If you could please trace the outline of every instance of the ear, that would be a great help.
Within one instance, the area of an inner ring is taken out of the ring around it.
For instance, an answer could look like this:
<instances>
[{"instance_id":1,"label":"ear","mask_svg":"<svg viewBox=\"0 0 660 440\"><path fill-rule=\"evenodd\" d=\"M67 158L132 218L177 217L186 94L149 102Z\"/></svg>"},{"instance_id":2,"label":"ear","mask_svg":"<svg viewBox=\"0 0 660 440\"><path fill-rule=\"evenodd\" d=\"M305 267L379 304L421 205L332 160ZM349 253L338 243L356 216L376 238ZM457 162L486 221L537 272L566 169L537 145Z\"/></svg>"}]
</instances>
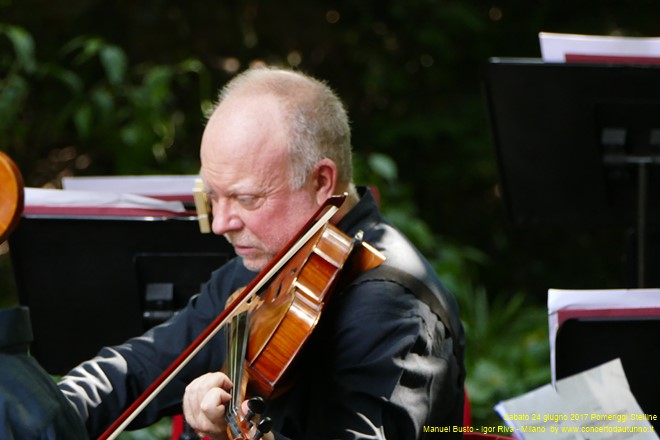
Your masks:
<instances>
[{"instance_id":1,"label":"ear","mask_svg":"<svg viewBox=\"0 0 660 440\"><path fill-rule=\"evenodd\" d=\"M324 158L316 164L312 177L311 183L316 194L317 203L320 205L326 201L330 197L335 194L337 183L338 172L336 164L331 160L327 158Z\"/></svg>"}]
</instances>

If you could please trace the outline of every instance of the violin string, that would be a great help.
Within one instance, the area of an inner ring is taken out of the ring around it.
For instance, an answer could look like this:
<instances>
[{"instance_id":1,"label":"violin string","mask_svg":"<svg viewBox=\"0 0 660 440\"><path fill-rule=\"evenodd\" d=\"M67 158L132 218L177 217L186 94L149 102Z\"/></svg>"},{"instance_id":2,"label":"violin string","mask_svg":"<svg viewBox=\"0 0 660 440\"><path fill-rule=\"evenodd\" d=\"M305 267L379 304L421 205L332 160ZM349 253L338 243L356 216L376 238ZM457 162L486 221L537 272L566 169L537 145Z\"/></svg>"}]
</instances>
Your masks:
<instances>
[{"instance_id":1,"label":"violin string","mask_svg":"<svg viewBox=\"0 0 660 440\"><path fill-rule=\"evenodd\" d=\"M231 391L231 409L236 413L236 406L240 403L241 393L241 386L243 379L243 372L242 363L246 356L247 344L247 337L246 333L247 327L248 313L244 312L237 315L231 320L229 333L227 333L229 337L228 348L228 357L227 361L228 369L228 375L234 385Z\"/></svg>"},{"instance_id":2,"label":"violin string","mask_svg":"<svg viewBox=\"0 0 660 440\"><path fill-rule=\"evenodd\" d=\"M234 338L235 338L238 315L231 318L227 325L226 338L226 344L227 350L225 366L226 366L226 373L229 379L233 383L235 383L235 356L236 358ZM225 419L229 425L230 420L234 417L234 408L235 396L234 387L230 392L230 401L225 406L226 409L225 414Z\"/></svg>"},{"instance_id":3,"label":"violin string","mask_svg":"<svg viewBox=\"0 0 660 440\"><path fill-rule=\"evenodd\" d=\"M234 316L228 325L227 338L227 373L233 384L235 380L235 357L236 357L234 340L235 336L237 316ZM232 405L228 406L228 409L232 407L235 396L234 389L232 389L231 392ZM227 416L231 416L231 414L227 414Z\"/></svg>"}]
</instances>

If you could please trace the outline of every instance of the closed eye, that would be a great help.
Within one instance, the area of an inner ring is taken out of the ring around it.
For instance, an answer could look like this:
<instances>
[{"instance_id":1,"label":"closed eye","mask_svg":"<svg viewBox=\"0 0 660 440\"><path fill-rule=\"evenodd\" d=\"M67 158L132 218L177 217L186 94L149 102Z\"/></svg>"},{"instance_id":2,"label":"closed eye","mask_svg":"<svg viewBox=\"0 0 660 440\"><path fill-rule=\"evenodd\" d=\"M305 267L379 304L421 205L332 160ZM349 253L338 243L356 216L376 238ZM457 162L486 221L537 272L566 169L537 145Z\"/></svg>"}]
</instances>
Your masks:
<instances>
[{"instance_id":1,"label":"closed eye","mask_svg":"<svg viewBox=\"0 0 660 440\"><path fill-rule=\"evenodd\" d=\"M249 210L253 210L259 208L263 203L265 199L264 197L255 195L237 195L233 197L243 208Z\"/></svg>"}]
</instances>

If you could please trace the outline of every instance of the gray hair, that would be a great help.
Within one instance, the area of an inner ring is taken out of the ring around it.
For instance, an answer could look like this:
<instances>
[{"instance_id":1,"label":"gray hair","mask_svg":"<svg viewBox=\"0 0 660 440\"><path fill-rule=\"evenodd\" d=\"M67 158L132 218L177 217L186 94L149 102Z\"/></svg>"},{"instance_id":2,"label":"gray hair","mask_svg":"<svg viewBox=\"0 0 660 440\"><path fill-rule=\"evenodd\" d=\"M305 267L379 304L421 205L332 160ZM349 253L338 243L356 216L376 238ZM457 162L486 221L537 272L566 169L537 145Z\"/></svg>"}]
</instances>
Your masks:
<instances>
[{"instance_id":1,"label":"gray hair","mask_svg":"<svg viewBox=\"0 0 660 440\"><path fill-rule=\"evenodd\" d=\"M279 100L284 110L288 125L289 137L289 154L292 167L291 184L292 189L297 189L303 186L314 167L321 159L328 158L337 165L339 182L352 183L351 133L346 109L334 91L325 83L301 72L273 67L259 67L247 70L235 77L221 89L216 107L226 98L235 94L272 94Z\"/></svg>"}]
</instances>

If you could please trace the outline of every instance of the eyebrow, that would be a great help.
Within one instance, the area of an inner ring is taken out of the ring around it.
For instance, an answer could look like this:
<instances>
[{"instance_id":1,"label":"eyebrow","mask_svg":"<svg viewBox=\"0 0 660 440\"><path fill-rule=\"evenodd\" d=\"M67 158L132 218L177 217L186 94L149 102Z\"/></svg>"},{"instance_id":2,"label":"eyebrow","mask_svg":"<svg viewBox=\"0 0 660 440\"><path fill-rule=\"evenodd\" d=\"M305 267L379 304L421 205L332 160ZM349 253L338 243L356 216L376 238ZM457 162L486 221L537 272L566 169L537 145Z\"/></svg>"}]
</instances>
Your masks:
<instances>
[{"instance_id":1,"label":"eyebrow","mask_svg":"<svg viewBox=\"0 0 660 440\"><path fill-rule=\"evenodd\" d=\"M250 188L245 188L240 185L236 185L221 193L218 192L209 187L203 179L203 191L208 195L228 197L246 196L263 197L267 196L267 192L263 190L257 190Z\"/></svg>"},{"instance_id":2,"label":"eyebrow","mask_svg":"<svg viewBox=\"0 0 660 440\"><path fill-rule=\"evenodd\" d=\"M250 195L262 197L267 195L268 193L263 186L256 188L253 182L238 181L233 183L226 188L221 193L211 188L204 177L203 173L200 170L200 175L203 185L203 191L208 194L212 194L218 196L230 197L238 195Z\"/></svg>"}]
</instances>

